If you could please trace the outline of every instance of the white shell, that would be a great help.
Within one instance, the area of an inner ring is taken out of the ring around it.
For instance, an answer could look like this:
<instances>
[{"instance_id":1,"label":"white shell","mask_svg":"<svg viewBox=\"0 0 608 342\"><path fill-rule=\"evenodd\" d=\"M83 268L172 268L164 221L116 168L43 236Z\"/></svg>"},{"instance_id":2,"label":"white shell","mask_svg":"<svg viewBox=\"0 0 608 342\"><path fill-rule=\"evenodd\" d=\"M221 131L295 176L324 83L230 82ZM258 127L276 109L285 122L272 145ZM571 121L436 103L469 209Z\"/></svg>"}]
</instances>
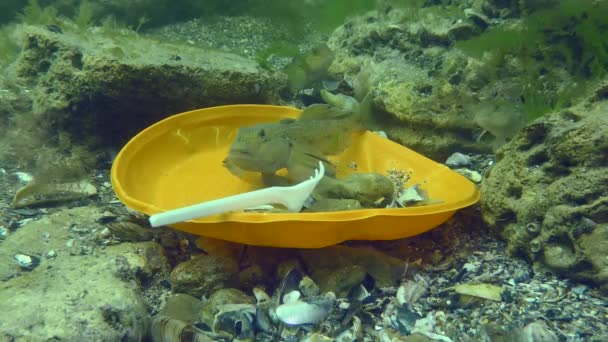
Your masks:
<instances>
[{"instance_id":1,"label":"white shell","mask_svg":"<svg viewBox=\"0 0 608 342\"><path fill-rule=\"evenodd\" d=\"M283 303L287 304L290 303L295 302L299 300L301 296L301 294L299 291L295 290L288 293L283 296Z\"/></svg>"},{"instance_id":2,"label":"white shell","mask_svg":"<svg viewBox=\"0 0 608 342\"><path fill-rule=\"evenodd\" d=\"M283 323L291 325L310 324L316 323L324 319L328 313L327 309L319 305L311 304L301 301L296 301L294 302L286 303L278 306L276 309L277 316Z\"/></svg>"},{"instance_id":3,"label":"white shell","mask_svg":"<svg viewBox=\"0 0 608 342\"><path fill-rule=\"evenodd\" d=\"M457 167L466 166L470 165L471 161L471 157L467 155L457 152L455 152L447 158L445 164L451 167Z\"/></svg>"},{"instance_id":4,"label":"white shell","mask_svg":"<svg viewBox=\"0 0 608 342\"><path fill-rule=\"evenodd\" d=\"M23 267L29 267L33 264L33 260L32 257L24 254L16 254L14 257L14 258L19 265Z\"/></svg>"},{"instance_id":5,"label":"white shell","mask_svg":"<svg viewBox=\"0 0 608 342\"><path fill-rule=\"evenodd\" d=\"M24 172L17 172L13 173L15 174L20 182L27 183L31 182L34 178L31 174Z\"/></svg>"}]
</instances>

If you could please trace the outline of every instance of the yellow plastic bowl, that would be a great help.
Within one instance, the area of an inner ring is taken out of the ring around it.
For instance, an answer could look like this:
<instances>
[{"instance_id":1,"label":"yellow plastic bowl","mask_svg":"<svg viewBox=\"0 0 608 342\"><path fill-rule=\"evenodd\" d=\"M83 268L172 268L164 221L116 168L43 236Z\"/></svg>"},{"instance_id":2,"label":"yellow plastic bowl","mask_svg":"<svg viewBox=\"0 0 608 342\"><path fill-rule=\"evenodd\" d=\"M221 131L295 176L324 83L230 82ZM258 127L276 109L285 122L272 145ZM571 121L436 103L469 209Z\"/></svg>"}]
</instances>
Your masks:
<instances>
[{"instance_id":1,"label":"yellow plastic bowl","mask_svg":"<svg viewBox=\"0 0 608 342\"><path fill-rule=\"evenodd\" d=\"M341 154L332 159L337 165L338 177L353 172L377 172L385 175L389 169L403 170L410 174L408 185L419 183L432 199L442 203L417 207L382 209L370 209L317 213L258 213L236 212L218 215L172 225L176 229L199 235L252 245L283 247L316 248L335 244L347 240L388 240L418 235L433 228L447 220L458 209L471 205L479 199L479 193L475 185L459 174L413 151L370 132L353 134L351 146ZM246 181L230 173L222 164L240 127L263 122L271 122L286 118L296 118L301 110L289 107L262 105L233 105L201 109L174 115L145 129L125 145L112 165L111 178L114 191L126 206L149 215L176 208L253 190L263 186L258 182ZM348 165L354 161L358 171L353 171Z\"/></svg>"}]
</instances>

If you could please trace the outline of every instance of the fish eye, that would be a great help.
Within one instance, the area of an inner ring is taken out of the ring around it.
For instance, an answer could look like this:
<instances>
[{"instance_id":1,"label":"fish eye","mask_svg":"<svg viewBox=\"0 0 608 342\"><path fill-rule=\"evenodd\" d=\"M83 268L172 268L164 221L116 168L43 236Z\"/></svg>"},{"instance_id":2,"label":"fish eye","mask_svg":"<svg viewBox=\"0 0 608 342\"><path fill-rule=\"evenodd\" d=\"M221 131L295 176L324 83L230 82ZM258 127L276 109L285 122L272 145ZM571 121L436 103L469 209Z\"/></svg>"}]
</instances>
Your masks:
<instances>
[{"instance_id":1,"label":"fish eye","mask_svg":"<svg viewBox=\"0 0 608 342\"><path fill-rule=\"evenodd\" d=\"M265 130L263 129L261 129L258 133L259 138L264 139L266 136Z\"/></svg>"}]
</instances>

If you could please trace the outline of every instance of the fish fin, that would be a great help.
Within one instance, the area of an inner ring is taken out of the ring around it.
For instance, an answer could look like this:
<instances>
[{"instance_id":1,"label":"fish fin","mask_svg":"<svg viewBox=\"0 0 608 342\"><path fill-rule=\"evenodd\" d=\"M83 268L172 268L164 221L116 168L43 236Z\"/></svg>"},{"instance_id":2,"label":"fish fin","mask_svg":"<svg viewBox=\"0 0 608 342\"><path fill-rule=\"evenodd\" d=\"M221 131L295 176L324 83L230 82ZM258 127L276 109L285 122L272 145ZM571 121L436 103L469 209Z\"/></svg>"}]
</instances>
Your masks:
<instances>
[{"instance_id":1,"label":"fish fin","mask_svg":"<svg viewBox=\"0 0 608 342\"><path fill-rule=\"evenodd\" d=\"M355 113L357 117L360 127L364 129L370 129L375 126L374 114L373 109L373 97L370 91L365 96L359 105Z\"/></svg>"},{"instance_id":2,"label":"fish fin","mask_svg":"<svg viewBox=\"0 0 608 342\"><path fill-rule=\"evenodd\" d=\"M238 177L242 177L244 175L245 171L236 165L233 161L228 158L227 158L223 160L223 165L234 175Z\"/></svg>"},{"instance_id":3,"label":"fish fin","mask_svg":"<svg viewBox=\"0 0 608 342\"><path fill-rule=\"evenodd\" d=\"M338 119L347 118L352 116L352 112L345 111L339 108L332 105L326 104L312 104L314 105L307 106L302 112L298 118L298 121L302 122L305 121L321 120L328 119Z\"/></svg>"},{"instance_id":4,"label":"fish fin","mask_svg":"<svg viewBox=\"0 0 608 342\"><path fill-rule=\"evenodd\" d=\"M331 176L335 175L335 166L320 153L316 151L312 148L294 144L288 161L287 162L287 167L289 179L295 181L299 182L307 179L314 175L314 170L319 167L319 162L322 162L325 168L325 174Z\"/></svg>"},{"instance_id":5,"label":"fish fin","mask_svg":"<svg viewBox=\"0 0 608 342\"><path fill-rule=\"evenodd\" d=\"M358 101L353 97L343 94L337 93L339 94L334 94L324 89L321 89L320 94L323 100L327 103L343 110L347 112L356 112L359 105Z\"/></svg>"},{"instance_id":6,"label":"fish fin","mask_svg":"<svg viewBox=\"0 0 608 342\"><path fill-rule=\"evenodd\" d=\"M265 186L289 186L290 184L289 180L286 178L282 176L280 176L276 174L270 174L262 173L262 181Z\"/></svg>"}]
</instances>

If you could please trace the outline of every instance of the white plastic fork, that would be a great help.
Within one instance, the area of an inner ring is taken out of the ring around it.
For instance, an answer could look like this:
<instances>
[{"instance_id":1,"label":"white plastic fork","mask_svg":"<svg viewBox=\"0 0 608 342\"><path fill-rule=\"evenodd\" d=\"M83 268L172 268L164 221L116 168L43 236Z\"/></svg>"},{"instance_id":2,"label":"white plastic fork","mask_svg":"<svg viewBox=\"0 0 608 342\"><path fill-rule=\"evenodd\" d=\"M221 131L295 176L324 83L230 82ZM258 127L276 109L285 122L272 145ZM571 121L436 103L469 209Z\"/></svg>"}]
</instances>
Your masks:
<instances>
[{"instance_id":1,"label":"white plastic fork","mask_svg":"<svg viewBox=\"0 0 608 342\"><path fill-rule=\"evenodd\" d=\"M204 217L227 212L246 209L267 204L282 204L291 212L299 212L302 208L305 202L321 179L324 175L325 171L323 163L319 161L319 167L311 178L293 186L285 187L276 186L253 191L241 194L230 196L185 207L174 209L150 216L149 220L152 227L157 227Z\"/></svg>"}]
</instances>

